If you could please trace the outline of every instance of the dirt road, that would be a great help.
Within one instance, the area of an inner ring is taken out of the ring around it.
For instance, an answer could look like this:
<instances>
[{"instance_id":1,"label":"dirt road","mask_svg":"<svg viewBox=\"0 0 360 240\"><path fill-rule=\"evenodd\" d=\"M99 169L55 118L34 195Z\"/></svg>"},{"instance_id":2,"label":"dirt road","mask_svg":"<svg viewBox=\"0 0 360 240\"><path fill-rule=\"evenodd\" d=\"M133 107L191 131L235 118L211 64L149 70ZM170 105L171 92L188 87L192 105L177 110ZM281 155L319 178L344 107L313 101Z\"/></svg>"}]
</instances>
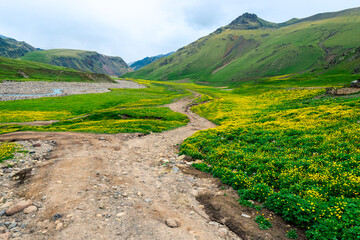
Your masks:
<instances>
[{"instance_id":1,"label":"dirt road","mask_svg":"<svg viewBox=\"0 0 360 240\"><path fill-rule=\"evenodd\" d=\"M37 212L30 214L19 213L17 218L21 218L28 224L22 234L14 239L160 239L254 239L285 239L286 224L284 223L272 230L260 232L253 219L255 213L250 211L246 212L235 200L236 194L231 190L220 186L219 181L205 174L193 170L182 156L178 157L178 146L183 140L199 130L215 127L214 124L188 110L189 99L182 99L168 106L173 110L187 114L191 120L188 125L171 131L143 136L135 134L101 135L93 134L24 132L1 135L0 140L52 140L56 142L56 146L47 163L37 167L33 175L25 184L14 190L17 196L32 200L39 207ZM240 215L246 213L245 217Z\"/></svg>"}]
</instances>

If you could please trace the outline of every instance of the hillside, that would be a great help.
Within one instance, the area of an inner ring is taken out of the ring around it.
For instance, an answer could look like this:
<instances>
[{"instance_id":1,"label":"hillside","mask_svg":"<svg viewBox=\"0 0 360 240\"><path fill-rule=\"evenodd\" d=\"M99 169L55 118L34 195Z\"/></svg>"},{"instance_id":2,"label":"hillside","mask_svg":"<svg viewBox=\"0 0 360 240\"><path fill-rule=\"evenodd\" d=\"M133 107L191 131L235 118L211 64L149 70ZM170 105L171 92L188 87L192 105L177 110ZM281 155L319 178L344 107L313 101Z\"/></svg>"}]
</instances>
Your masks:
<instances>
[{"instance_id":1,"label":"hillside","mask_svg":"<svg viewBox=\"0 0 360 240\"><path fill-rule=\"evenodd\" d=\"M50 50L38 51L29 53L19 59L24 60L32 61L71 68L82 71L89 72L100 73L109 75L114 76L119 76L131 71L131 68L124 62L122 58L118 57L112 57L100 54L96 52L90 51L77 50L65 49L54 49Z\"/></svg>"},{"instance_id":2,"label":"hillside","mask_svg":"<svg viewBox=\"0 0 360 240\"><path fill-rule=\"evenodd\" d=\"M157 61L135 72L125 75L129 77L138 78L168 80L177 80L188 79L201 83L215 85L237 85L244 80L262 77L297 73L314 69L320 73L340 70L349 74L356 72L360 65L359 54L355 54L356 50L360 45L360 27L360 8L355 8L334 13L325 13L302 19L294 19L278 24L268 22L252 14L247 13L236 19L228 25L220 28L211 34L196 41L180 49L172 55ZM341 59L342 55L347 54L353 50L353 57L348 58L348 62L339 64L331 62L335 59Z\"/></svg>"},{"instance_id":3,"label":"hillside","mask_svg":"<svg viewBox=\"0 0 360 240\"><path fill-rule=\"evenodd\" d=\"M175 52L169 52L171 53L156 55L158 56L147 57L129 64L130 66L133 70L137 70L144 67L157 60L165 57L169 56Z\"/></svg>"},{"instance_id":4,"label":"hillside","mask_svg":"<svg viewBox=\"0 0 360 240\"><path fill-rule=\"evenodd\" d=\"M18 60L2 57L0 57L0 82L3 80L34 80L57 81L73 81L84 82L113 82L109 76L103 74L91 73L86 73L78 71L68 68L39 63L28 61L24 61Z\"/></svg>"},{"instance_id":5,"label":"hillside","mask_svg":"<svg viewBox=\"0 0 360 240\"><path fill-rule=\"evenodd\" d=\"M17 58L22 56L29 52L40 50L30 45L25 42L21 42L11 38L0 35L0 56L5 57L13 58Z\"/></svg>"}]
</instances>

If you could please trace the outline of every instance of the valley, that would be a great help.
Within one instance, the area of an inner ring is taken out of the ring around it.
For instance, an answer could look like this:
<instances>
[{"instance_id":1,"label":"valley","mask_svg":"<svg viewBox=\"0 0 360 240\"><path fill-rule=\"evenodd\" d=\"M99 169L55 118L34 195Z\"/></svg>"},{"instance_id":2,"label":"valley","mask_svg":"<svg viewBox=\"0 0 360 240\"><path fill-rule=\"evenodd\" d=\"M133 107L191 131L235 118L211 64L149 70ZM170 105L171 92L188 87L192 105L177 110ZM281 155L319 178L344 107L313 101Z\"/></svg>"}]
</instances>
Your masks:
<instances>
[{"instance_id":1,"label":"valley","mask_svg":"<svg viewBox=\"0 0 360 240\"><path fill-rule=\"evenodd\" d=\"M356 240L360 235L360 54L359 41L360 7L277 23L273 23L260 18L256 14L244 13L227 25L168 55L161 55L136 61L134 73L121 57L109 57L93 51L61 49L40 50L22 42L0 35L0 49L5 57L0 57L0 239L239 239L243 240L264 239Z\"/></svg>"}]
</instances>

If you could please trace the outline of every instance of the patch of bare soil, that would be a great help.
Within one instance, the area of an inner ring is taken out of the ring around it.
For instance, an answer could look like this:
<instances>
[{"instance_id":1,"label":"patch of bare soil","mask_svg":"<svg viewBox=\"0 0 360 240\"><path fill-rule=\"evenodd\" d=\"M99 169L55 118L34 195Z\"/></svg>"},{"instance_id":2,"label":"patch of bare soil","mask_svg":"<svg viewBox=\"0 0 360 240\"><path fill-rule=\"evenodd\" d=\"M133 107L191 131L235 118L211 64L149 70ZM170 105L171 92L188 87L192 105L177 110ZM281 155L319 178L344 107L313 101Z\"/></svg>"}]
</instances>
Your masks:
<instances>
[{"instance_id":1,"label":"patch of bare soil","mask_svg":"<svg viewBox=\"0 0 360 240\"><path fill-rule=\"evenodd\" d=\"M190 120L189 125L176 129L156 134L145 135L139 134L124 134L110 135L70 133L19 132L1 135L0 141L49 141L57 143L43 163L33 166L30 178L20 185L15 181L8 185L8 193L3 194L0 209L6 209L22 199L30 199L37 210L30 213L21 212L11 216L2 215L0 221L0 239L10 237L18 239L171 239L285 239L285 230L290 228L279 218L274 216L272 229L264 231L259 229L254 220L255 210L242 207L236 201L236 192L226 187L208 174L200 172L192 168L190 159L178 155L178 144L198 130L215 127L214 124L188 110L191 99L182 99L168 106L173 110L187 114ZM249 219L241 215L246 212L251 218ZM10 176L0 175L0 180Z\"/></svg>"}]
</instances>

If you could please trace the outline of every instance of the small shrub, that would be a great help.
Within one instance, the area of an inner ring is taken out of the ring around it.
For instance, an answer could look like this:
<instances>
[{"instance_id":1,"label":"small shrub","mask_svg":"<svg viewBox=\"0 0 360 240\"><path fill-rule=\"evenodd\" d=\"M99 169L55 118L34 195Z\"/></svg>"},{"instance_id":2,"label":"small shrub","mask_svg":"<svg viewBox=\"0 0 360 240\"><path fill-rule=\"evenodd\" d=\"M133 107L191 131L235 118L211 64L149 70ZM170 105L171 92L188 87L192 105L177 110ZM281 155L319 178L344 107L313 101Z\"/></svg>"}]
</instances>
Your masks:
<instances>
[{"instance_id":1,"label":"small shrub","mask_svg":"<svg viewBox=\"0 0 360 240\"><path fill-rule=\"evenodd\" d=\"M259 228L263 230L266 230L270 228L271 226L272 228L272 225L268 219L265 219L265 217L261 215L258 215L255 219L255 223L256 221L259 225Z\"/></svg>"},{"instance_id":2,"label":"small shrub","mask_svg":"<svg viewBox=\"0 0 360 240\"><path fill-rule=\"evenodd\" d=\"M291 230L287 232L286 236L290 239L297 239L298 236L297 235L296 230L292 229Z\"/></svg>"}]
</instances>

